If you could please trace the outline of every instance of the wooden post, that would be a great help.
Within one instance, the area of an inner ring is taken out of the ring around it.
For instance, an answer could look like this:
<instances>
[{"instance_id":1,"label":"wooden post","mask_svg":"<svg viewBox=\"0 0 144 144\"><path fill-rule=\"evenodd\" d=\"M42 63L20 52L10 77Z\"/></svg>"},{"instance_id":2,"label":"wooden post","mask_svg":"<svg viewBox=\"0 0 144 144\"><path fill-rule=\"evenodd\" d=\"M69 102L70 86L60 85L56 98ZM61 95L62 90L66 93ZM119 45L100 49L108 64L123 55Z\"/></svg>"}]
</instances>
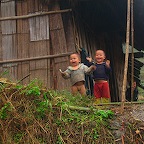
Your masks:
<instances>
[{"instance_id":1,"label":"wooden post","mask_svg":"<svg viewBox=\"0 0 144 144\"><path fill-rule=\"evenodd\" d=\"M128 1L127 6L127 23L126 38L126 45L125 60L124 71L124 75L122 89L122 93L121 108L121 112L123 112L124 108L125 96L126 88L127 80L127 76L128 64L129 50L129 44L130 30L130 0L126 0Z\"/></svg>"},{"instance_id":2,"label":"wooden post","mask_svg":"<svg viewBox=\"0 0 144 144\"><path fill-rule=\"evenodd\" d=\"M131 0L131 42L132 46L131 49L132 47L131 56L131 101L133 101L133 89L134 75L134 30L133 17L133 4L134 6L133 2L134 4L133 0Z\"/></svg>"}]
</instances>

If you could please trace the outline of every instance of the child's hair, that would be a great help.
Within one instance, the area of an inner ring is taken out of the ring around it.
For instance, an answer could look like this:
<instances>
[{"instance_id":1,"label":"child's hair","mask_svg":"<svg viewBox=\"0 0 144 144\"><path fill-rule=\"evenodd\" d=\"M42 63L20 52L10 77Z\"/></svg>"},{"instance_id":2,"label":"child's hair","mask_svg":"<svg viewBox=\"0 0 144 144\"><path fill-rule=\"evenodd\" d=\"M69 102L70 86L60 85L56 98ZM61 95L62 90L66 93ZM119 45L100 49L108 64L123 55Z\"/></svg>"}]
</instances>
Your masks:
<instances>
[{"instance_id":1,"label":"child's hair","mask_svg":"<svg viewBox=\"0 0 144 144\"><path fill-rule=\"evenodd\" d=\"M106 57L105 51L101 49L97 49L95 52L95 53L100 50L100 51L104 51L103 52Z\"/></svg>"},{"instance_id":2,"label":"child's hair","mask_svg":"<svg viewBox=\"0 0 144 144\"><path fill-rule=\"evenodd\" d=\"M78 56L78 57L81 62L81 58L79 53L75 52L72 53L72 55L71 53L69 57L74 54Z\"/></svg>"}]
</instances>

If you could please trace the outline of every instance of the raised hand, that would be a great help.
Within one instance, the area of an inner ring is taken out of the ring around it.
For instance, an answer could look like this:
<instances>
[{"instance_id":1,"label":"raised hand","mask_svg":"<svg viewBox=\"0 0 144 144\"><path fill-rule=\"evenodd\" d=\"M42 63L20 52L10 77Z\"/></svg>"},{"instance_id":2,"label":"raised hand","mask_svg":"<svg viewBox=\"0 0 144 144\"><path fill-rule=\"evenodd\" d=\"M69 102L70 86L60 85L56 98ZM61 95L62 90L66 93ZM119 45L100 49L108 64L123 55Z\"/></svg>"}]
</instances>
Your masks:
<instances>
[{"instance_id":1,"label":"raised hand","mask_svg":"<svg viewBox=\"0 0 144 144\"><path fill-rule=\"evenodd\" d=\"M106 64L109 68L110 66L110 61L108 60L106 60Z\"/></svg>"},{"instance_id":2,"label":"raised hand","mask_svg":"<svg viewBox=\"0 0 144 144\"><path fill-rule=\"evenodd\" d=\"M90 62L92 62L92 58L90 57L86 57L86 59Z\"/></svg>"}]
</instances>

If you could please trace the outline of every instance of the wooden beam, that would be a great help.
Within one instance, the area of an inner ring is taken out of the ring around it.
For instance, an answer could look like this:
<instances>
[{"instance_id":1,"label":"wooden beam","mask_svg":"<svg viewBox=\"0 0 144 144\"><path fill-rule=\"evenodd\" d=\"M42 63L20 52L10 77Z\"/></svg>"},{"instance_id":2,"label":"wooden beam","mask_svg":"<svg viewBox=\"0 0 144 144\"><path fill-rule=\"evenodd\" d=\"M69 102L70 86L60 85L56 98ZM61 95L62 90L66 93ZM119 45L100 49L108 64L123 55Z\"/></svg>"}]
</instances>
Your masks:
<instances>
[{"instance_id":1,"label":"wooden beam","mask_svg":"<svg viewBox=\"0 0 144 144\"><path fill-rule=\"evenodd\" d=\"M26 58L18 59L8 60L4 61L0 61L0 64L13 63L21 62L30 61L43 59L54 58L68 56L74 52L67 52L69 53L64 53L52 55L43 56L37 57Z\"/></svg>"},{"instance_id":2,"label":"wooden beam","mask_svg":"<svg viewBox=\"0 0 144 144\"><path fill-rule=\"evenodd\" d=\"M18 16L4 17L0 18L0 21L13 20L21 19L25 19L33 17L47 15L61 13L71 12L73 10L71 9L67 9L63 10L51 11L45 12L41 12L33 14Z\"/></svg>"}]
</instances>

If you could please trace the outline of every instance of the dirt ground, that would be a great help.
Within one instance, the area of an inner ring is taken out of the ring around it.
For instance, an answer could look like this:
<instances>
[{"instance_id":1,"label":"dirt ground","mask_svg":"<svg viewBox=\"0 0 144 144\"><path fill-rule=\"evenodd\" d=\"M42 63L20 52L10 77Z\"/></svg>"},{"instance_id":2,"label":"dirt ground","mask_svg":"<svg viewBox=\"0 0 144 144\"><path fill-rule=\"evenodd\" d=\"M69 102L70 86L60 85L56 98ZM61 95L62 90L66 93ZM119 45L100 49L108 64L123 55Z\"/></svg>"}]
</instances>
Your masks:
<instances>
[{"instance_id":1,"label":"dirt ground","mask_svg":"<svg viewBox=\"0 0 144 144\"><path fill-rule=\"evenodd\" d=\"M116 144L144 144L144 104L128 104L130 105L125 105L124 112L122 113L120 113L120 107L115 107L111 109L115 112L115 116L113 120L112 118L111 125L112 133L114 136L116 140Z\"/></svg>"}]
</instances>

